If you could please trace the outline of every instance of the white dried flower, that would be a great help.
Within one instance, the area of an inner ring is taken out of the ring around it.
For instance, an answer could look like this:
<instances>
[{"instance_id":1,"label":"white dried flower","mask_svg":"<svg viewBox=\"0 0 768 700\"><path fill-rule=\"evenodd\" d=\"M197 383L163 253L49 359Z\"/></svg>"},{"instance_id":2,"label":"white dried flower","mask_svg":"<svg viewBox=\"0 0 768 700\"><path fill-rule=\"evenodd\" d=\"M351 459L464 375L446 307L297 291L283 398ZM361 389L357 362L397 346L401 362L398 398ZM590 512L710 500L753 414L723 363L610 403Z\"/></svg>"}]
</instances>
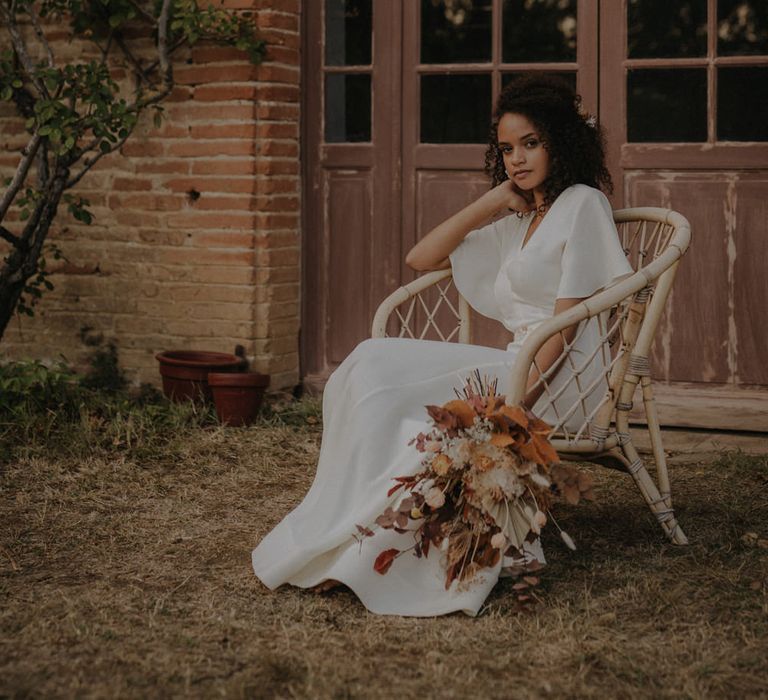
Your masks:
<instances>
[{"instance_id":1,"label":"white dried flower","mask_svg":"<svg viewBox=\"0 0 768 700\"><path fill-rule=\"evenodd\" d=\"M441 489L437 487L432 487L427 493L425 497L425 502L432 508L439 508L443 506L445 502L445 498L444 494Z\"/></svg>"},{"instance_id":2,"label":"white dried flower","mask_svg":"<svg viewBox=\"0 0 768 700\"><path fill-rule=\"evenodd\" d=\"M536 472L531 472L531 481L539 486L543 488L548 489L550 485L549 480L546 476L535 471Z\"/></svg>"},{"instance_id":3,"label":"white dried flower","mask_svg":"<svg viewBox=\"0 0 768 700\"><path fill-rule=\"evenodd\" d=\"M490 543L493 548L498 549L505 549L507 540L502 532L498 532L492 536Z\"/></svg>"},{"instance_id":4,"label":"white dried flower","mask_svg":"<svg viewBox=\"0 0 768 700\"><path fill-rule=\"evenodd\" d=\"M576 546L572 538L568 534L567 532L561 530L560 534L562 539L568 548L576 552Z\"/></svg>"},{"instance_id":5,"label":"white dried flower","mask_svg":"<svg viewBox=\"0 0 768 700\"><path fill-rule=\"evenodd\" d=\"M451 458L444 454L437 454L430 464L434 472L439 476L443 476L447 474L452 465L452 461Z\"/></svg>"}]
</instances>

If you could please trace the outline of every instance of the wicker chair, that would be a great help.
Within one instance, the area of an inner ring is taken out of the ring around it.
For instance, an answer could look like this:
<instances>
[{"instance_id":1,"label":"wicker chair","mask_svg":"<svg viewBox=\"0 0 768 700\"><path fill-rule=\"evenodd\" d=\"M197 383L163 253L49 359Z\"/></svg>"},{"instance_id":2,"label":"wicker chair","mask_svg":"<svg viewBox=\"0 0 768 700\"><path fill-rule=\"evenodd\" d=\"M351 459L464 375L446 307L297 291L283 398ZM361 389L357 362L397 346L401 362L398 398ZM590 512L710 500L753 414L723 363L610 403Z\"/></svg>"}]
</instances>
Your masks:
<instances>
[{"instance_id":1,"label":"wicker chair","mask_svg":"<svg viewBox=\"0 0 768 700\"><path fill-rule=\"evenodd\" d=\"M636 272L622 281L594 295L571 309L540 324L526 336L512 370L508 404L518 404L525 395L527 380L537 352L547 339L584 319L597 317L602 344L593 351L605 353L608 391L600 404L583 412L585 418L574 432L572 419L579 403L559 414L553 427L552 442L563 459L587 461L620 469L629 473L667 536L674 544L687 544L687 540L674 515L669 478L658 418L655 408L650 374L649 351L680 260L690 243L690 225L680 213L665 209L644 207L614 211L614 217L624 249ZM395 336L417 338L435 337L445 341L470 343L470 307L453 286L449 269L427 273L392 293L379 307L373 320L372 337ZM629 414L638 383L640 386L656 469L656 482L651 476L633 444L629 426ZM568 355L577 338L568 343L564 339L562 362L570 364L571 380L577 384L579 396L583 398L597 385L581 386L579 368ZM544 408L553 407L562 389L555 391L549 386L553 372L542 374Z\"/></svg>"}]
</instances>

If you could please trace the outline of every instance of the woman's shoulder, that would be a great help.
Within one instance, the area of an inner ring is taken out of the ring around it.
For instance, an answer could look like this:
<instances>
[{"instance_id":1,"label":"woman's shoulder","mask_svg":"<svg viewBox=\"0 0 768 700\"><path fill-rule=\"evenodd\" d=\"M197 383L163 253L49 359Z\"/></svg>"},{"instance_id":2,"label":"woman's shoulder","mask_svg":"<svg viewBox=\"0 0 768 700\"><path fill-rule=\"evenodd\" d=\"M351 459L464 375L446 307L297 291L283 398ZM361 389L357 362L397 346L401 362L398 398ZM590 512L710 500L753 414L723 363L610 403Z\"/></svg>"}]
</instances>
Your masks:
<instances>
[{"instance_id":1,"label":"woman's shoulder","mask_svg":"<svg viewBox=\"0 0 768 700\"><path fill-rule=\"evenodd\" d=\"M582 183L578 183L570 186L561 192L558 199L573 205L579 205L585 203L598 203L603 206L607 205L610 209L610 204L608 198L601 190Z\"/></svg>"}]
</instances>

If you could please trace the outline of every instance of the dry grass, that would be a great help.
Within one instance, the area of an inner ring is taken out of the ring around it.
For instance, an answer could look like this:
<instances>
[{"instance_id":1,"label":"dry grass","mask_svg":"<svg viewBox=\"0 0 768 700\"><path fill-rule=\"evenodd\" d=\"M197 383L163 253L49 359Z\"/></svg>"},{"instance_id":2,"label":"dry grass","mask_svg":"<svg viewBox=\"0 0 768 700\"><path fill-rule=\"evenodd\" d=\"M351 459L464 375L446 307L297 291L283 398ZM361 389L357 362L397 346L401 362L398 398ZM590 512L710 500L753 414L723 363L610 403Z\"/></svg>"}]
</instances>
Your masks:
<instances>
[{"instance_id":1,"label":"dry grass","mask_svg":"<svg viewBox=\"0 0 768 700\"><path fill-rule=\"evenodd\" d=\"M768 539L768 459L731 454L710 462L676 467L673 473L679 516L693 542L687 549L668 546L626 477L596 469L599 502L562 511L561 518L582 547L570 554L550 532L544 540L549 559L538 609L530 614L515 610L508 580L498 584L478 619L459 614L436 619L405 619L373 616L346 590L323 596L288 588L272 594L251 574L250 549L303 495L312 479L321 429L302 420L316 407L302 403L287 420L275 419L248 429L184 427L160 449L99 448L80 456L60 449L22 451L0 471L0 697L317 697L321 698L510 697L765 697L768 693L768 551L741 537L750 531Z\"/></svg>"}]
</instances>

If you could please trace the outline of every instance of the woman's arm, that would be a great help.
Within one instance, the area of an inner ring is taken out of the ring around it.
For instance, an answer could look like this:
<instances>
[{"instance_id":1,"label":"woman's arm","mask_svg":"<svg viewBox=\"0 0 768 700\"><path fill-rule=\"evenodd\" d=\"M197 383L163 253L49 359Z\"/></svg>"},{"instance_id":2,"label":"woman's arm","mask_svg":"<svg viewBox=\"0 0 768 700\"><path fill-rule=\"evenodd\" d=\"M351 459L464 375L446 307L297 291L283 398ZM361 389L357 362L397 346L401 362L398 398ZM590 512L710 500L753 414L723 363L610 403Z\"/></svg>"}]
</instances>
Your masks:
<instances>
[{"instance_id":1,"label":"woman's arm","mask_svg":"<svg viewBox=\"0 0 768 700\"><path fill-rule=\"evenodd\" d=\"M531 410L544 391L543 383L536 386L541 374L545 373L556 365L561 363L564 359L561 355L565 342L572 343L579 324L574 324L551 337L544 343L535 356L535 364L531 368L527 384L526 393L523 404ZM556 299L553 316L561 313L575 306L584 300L580 298Z\"/></svg>"},{"instance_id":2,"label":"woman's arm","mask_svg":"<svg viewBox=\"0 0 768 700\"><path fill-rule=\"evenodd\" d=\"M525 198L515 190L511 181L507 180L485 193L479 198L432 230L411 249L405 259L406 264L414 270L421 271L447 268L449 264L448 257L471 231L477 228L500 211L506 208L518 211L527 211L532 208Z\"/></svg>"}]
</instances>

